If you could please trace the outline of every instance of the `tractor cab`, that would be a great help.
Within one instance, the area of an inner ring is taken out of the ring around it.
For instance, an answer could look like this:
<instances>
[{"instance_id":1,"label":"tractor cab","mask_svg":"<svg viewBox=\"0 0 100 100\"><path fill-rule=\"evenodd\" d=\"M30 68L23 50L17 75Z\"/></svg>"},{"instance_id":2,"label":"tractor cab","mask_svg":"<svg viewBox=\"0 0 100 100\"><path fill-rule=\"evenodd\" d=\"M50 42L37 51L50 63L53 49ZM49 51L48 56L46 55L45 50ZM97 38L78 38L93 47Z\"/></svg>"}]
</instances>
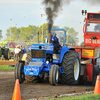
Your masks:
<instances>
[{"instance_id":1,"label":"tractor cab","mask_svg":"<svg viewBox=\"0 0 100 100\"><path fill-rule=\"evenodd\" d=\"M66 48L65 45L66 31L64 29L60 29L52 28L53 34L52 35L55 35L56 34L57 39L58 37L59 44L59 48L55 49L54 48L54 44L50 42L51 36L51 33L48 33L47 38L47 43L41 44L32 44L31 47L31 56L32 54L31 62L43 62L47 64L51 63L56 64L60 63L61 58L62 60L62 56L63 52L62 49ZM55 31L59 31L57 32L55 34Z\"/></svg>"},{"instance_id":2,"label":"tractor cab","mask_svg":"<svg viewBox=\"0 0 100 100\"><path fill-rule=\"evenodd\" d=\"M53 50L52 59L53 57L53 63L54 63L58 64L60 61L61 54L62 48L63 47L65 46L66 35L66 31L63 29L52 28L52 31L51 33L48 33L47 40L50 38L50 44L52 44L53 44L53 47L54 49ZM60 45L56 47L58 48L54 48L54 46L55 45L56 45L55 41L54 40L54 44L52 43L51 40L51 35L50 36L49 38L49 34L51 34L52 33L52 35L55 35L58 40L59 44ZM48 42L48 44L49 44L49 43Z\"/></svg>"}]
</instances>

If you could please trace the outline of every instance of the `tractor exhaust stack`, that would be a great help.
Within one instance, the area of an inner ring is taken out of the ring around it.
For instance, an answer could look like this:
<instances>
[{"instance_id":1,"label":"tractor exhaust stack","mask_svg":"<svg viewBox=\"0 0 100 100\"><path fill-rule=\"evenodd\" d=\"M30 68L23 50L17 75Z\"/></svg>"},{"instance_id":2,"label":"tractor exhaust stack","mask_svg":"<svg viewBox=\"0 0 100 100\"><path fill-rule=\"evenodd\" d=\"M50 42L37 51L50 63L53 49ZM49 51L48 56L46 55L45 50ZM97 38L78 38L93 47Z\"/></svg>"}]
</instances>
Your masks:
<instances>
[{"instance_id":1,"label":"tractor exhaust stack","mask_svg":"<svg viewBox=\"0 0 100 100\"><path fill-rule=\"evenodd\" d=\"M48 33L48 44L50 44L51 33Z\"/></svg>"}]
</instances>

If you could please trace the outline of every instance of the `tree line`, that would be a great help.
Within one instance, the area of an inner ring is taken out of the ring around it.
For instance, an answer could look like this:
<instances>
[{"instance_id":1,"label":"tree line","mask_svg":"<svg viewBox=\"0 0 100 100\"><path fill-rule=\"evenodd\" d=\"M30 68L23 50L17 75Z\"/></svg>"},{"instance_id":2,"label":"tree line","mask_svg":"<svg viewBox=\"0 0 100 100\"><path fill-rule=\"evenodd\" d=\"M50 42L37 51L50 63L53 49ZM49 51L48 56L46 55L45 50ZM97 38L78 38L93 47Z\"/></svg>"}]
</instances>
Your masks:
<instances>
[{"instance_id":1,"label":"tree line","mask_svg":"<svg viewBox=\"0 0 100 100\"><path fill-rule=\"evenodd\" d=\"M5 41L6 41L10 42L11 39L11 42L28 42L38 43L42 43L42 31L43 33L43 41L44 43L47 37L48 29L47 31L48 27L47 23L45 23L43 24L39 27L40 26L30 25L27 27L23 27L19 28L15 27L11 27L11 35L10 32L10 28L6 30L6 37ZM79 41L77 37L78 33L78 32L75 31L74 28L70 28L66 26L65 27L61 27L66 30L66 43L69 44L75 44L75 46L78 42ZM2 30L0 30L0 40L2 37ZM59 26L54 25L53 28L59 28Z\"/></svg>"}]
</instances>

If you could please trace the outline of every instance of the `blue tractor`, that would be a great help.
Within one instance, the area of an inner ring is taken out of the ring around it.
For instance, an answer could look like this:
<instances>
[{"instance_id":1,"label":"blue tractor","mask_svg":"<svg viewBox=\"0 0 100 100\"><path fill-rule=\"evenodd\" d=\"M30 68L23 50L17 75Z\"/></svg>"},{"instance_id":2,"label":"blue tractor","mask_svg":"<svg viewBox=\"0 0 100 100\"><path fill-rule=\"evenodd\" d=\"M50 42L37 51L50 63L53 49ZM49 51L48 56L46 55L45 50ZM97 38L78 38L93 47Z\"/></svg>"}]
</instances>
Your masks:
<instances>
[{"instance_id":1,"label":"blue tractor","mask_svg":"<svg viewBox=\"0 0 100 100\"><path fill-rule=\"evenodd\" d=\"M75 48L70 48L72 47L65 46L66 36L66 31L64 29L60 29L52 28L52 30L57 31L63 31L62 33L60 32L56 33L57 36L59 40L60 45L63 45L59 48L55 50L54 51L54 46L51 42L50 44L50 33L48 33L47 39L47 43L41 44L31 44L31 50L28 52L27 57L25 62L21 61L20 62L16 64L15 71L15 80L18 79L20 83L23 83L25 79L30 82L36 81L41 82L43 81L45 75L47 75L49 79L48 79L50 84L53 85L57 85L59 80L60 80L62 84L73 85L74 85L78 84L79 80L80 72L80 61L79 52L78 54L75 50ZM58 52L55 52L56 51Z\"/></svg>"}]
</instances>

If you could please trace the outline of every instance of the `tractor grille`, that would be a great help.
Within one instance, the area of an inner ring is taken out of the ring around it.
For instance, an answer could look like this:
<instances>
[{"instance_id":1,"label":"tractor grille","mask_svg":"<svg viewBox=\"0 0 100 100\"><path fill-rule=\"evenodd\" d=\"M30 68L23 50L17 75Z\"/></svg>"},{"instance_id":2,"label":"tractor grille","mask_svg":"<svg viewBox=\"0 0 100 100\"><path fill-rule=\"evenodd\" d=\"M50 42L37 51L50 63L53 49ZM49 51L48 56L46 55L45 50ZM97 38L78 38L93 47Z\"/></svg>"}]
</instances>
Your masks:
<instances>
[{"instance_id":1,"label":"tractor grille","mask_svg":"<svg viewBox=\"0 0 100 100\"><path fill-rule=\"evenodd\" d=\"M35 66L42 67L40 66L44 63L42 62L30 62L28 66Z\"/></svg>"},{"instance_id":2,"label":"tractor grille","mask_svg":"<svg viewBox=\"0 0 100 100\"><path fill-rule=\"evenodd\" d=\"M45 58L45 51L43 50L31 50L32 58Z\"/></svg>"}]
</instances>

